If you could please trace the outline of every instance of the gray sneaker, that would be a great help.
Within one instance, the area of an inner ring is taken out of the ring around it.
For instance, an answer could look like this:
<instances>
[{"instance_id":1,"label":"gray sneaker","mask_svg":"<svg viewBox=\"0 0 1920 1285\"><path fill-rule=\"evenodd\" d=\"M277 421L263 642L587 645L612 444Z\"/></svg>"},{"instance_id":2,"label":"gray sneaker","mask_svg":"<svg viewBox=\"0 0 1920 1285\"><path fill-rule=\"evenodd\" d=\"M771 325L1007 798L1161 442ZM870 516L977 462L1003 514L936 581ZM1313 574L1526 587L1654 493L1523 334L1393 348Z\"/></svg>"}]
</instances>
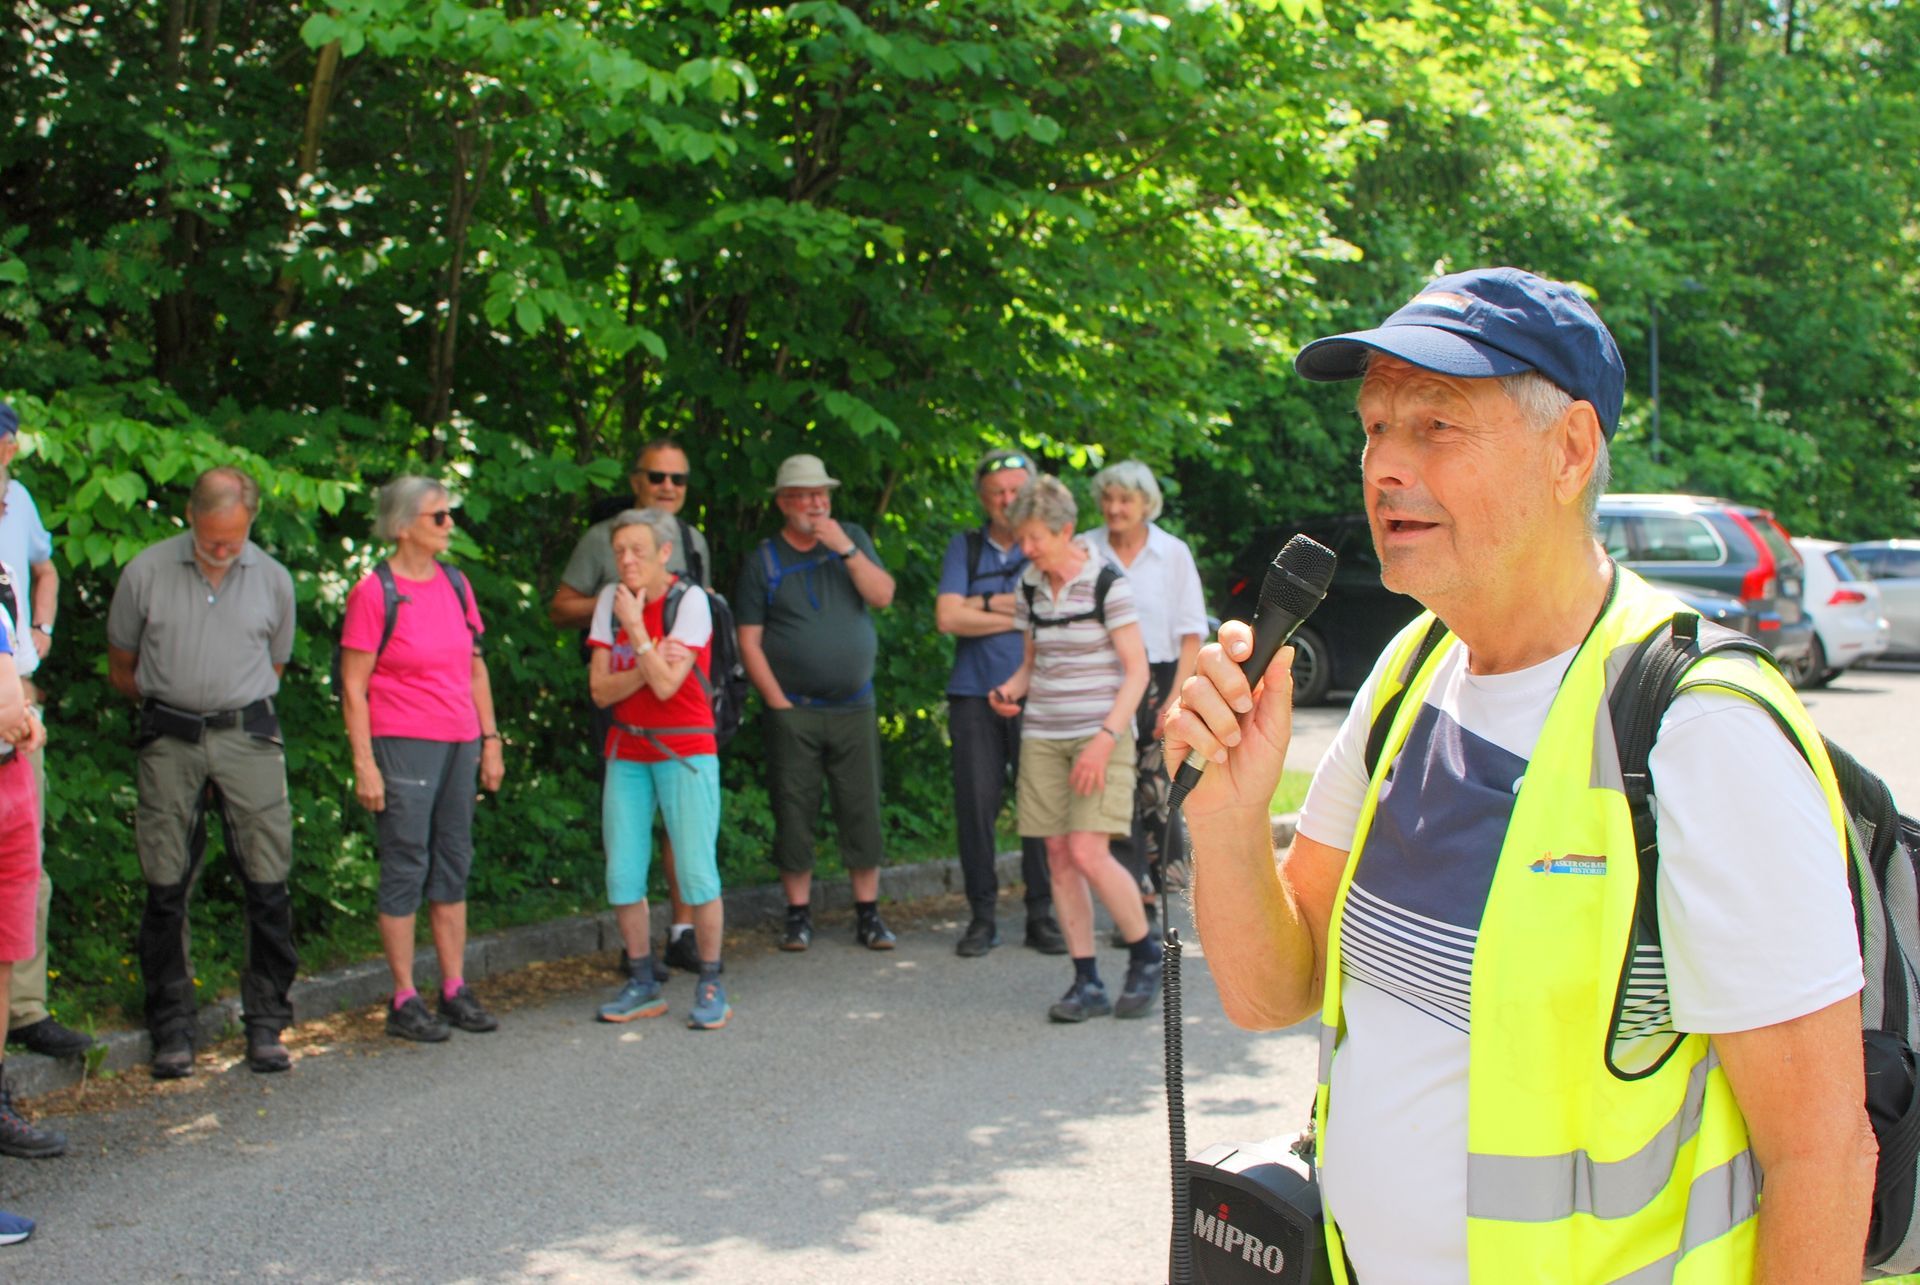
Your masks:
<instances>
[{"instance_id":1,"label":"gray sneaker","mask_svg":"<svg viewBox=\"0 0 1920 1285\"><path fill-rule=\"evenodd\" d=\"M1093 1017L1104 1016L1113 1010L1104 986L1097 982L1084 982L1076 979L1064 996L1049 1008L1049 1019L1059 1023L1080 1023Z\"/></svg>"},{"instance_id":2,"label":"gray sneaker","mask_svg":"<svg viewBox=\"0 0 1920 1285\"><path fill-rule=\"evenodd\" d=\"M716 1030L726 1026L732 1011L723 985L716 976L698 982L694 1005L690 1011L687 1024L690 1028L702 1030Z\"/></svg>"},{"instance_id":3,"label":"gray sneaker","mask_svg":"<svg viewBox=\"0 0 1920 1285\"><path fill-rule=\"evenodd\" d=\"M386 1022L386 1033L391 1036L422 1042L435 1043L449 1040L451 1032L447 1023L429 1012L423 1000L416 994L396 1008L389 1004Z\"/></svg>"},{"instance_id":4,"label":"gray sneaker","mask_svg":"<svg viewBox=\"0 0 1920 1285\"><path fill-rule=\"evenodd\" d=\"M650 975L644 977L630 977L615 998L599 1007L598 1020L611 1023L622 1023L634 1020L662 1016L669 1010L659 982Z\"/></svg>"},{"instance_id":5,"label":"gray sneaker","mask_svg":"<svg viewBox=\"0 0 1920 1285\"><path fill-rule=\"evenodd\" d=\"M441 1018L455 1028L472 1033L487 1033L498 1029L498 1020L483 1007L464 983L452 997L441 996L438 1007Z\"/></svg>"}]
</instances>

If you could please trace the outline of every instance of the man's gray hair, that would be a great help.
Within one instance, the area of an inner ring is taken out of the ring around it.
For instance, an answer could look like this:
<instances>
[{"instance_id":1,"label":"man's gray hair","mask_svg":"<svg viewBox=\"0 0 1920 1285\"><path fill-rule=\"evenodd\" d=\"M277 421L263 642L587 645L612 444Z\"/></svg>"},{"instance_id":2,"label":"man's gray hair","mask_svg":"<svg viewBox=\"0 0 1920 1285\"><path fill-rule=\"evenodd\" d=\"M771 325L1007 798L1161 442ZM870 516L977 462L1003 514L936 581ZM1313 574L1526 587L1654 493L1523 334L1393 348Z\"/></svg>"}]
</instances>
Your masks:
<instances>
[{"instance_id":1,"label":"man's gray hair","mask_svg":"<svg viewBox=\"0 0 1920 1285\"><path fill-rule=\"evenodd\" d=\"M1164 509L1163 494L1151 469L1141 461L1129 459L1109 465L1097 472L1092 480L1092 490L1097 501L1110 488L1117 488L1140 495L1145 500L1147 521L1155 520Z\"/></svg>"},{"instance_id":2,"label":"man's gray hair","mask_svg":"<svg viewBox=\"0 0 1920 1285\"><path fill-rule=\"evenodd\" d=\"M675 516L653 508L627 509L615 516L609 529L609 538L624 529L637 526L644 527L652 533L655 551L678 542L678 525Z\"/></svg>"},{"instance_id":3,"label":"man's gray hair","mask_svg":"<svg viewBox=\"0 0 1920 1285\"><path fill-rule=\"evenodd\" d=\"M257 515L259 506L259 486L249 475L240 469L222 466L207 470L197 478L190 494L188 509L190 516L208 516L236 505L246 508L250 516Z\"/></svg>"},{"instance_id":4,"label":"man's gray hair","mask_svg":"<svg viewBox=\"0 0 1920 1285\"><path fill-rule=\"evenodd\" d=\"M376 538L387 541L397 540L399 533L418 518L422 502L431 495L447 496L448 492L443 484L433 479L415 475L402 475L391 480L378 490L374 531Z\"/></svg>"},{"instance_id":5,"label":"man's gray hair","mask_svg":"<svg viewBox=\"0 0 1920 1285\"><path fill-rule=\"evenodd\" d=\"M1557 423L1574 402L1572 396L1538 371L1530 370L1499 378L1502 388L1530 426L1542 431ZM1611 468L1609 444L1603 432L1590 477L1581 495L1581 504L1590 524L1597 522L1597 504L1610 482Z\"/></svg>"},{"instance_id":6,"label":"man's gray hair","mask_svg":"<svg viewBox=\"0 0 1920 1285\"><path fill-rule=\"evenodd\" d=\"M1010 505L1008 515L1008 522L1016 528L1031 520L1039 520L1050 532L1059 533L1077 520L1077 505L1071 492L1059 479L1047 474L1037 474L1026 483Z\"/></svg>"}]
</instances>

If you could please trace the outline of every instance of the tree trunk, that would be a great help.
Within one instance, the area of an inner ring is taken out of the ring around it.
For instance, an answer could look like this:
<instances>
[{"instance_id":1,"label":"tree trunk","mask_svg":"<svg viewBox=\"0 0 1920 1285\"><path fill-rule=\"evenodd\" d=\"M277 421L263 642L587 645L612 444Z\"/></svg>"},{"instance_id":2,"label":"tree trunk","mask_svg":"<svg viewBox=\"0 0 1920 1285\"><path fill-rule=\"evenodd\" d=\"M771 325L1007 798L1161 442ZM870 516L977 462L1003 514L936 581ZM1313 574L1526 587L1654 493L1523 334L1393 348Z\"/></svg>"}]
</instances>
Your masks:
<instances>
[{"instance_id":1,"label":"tree trunk","mask_svg":"<svg viewBox=\"0 0 1920 1285\"><path fill-rule=\"evenodd\" d=\"M491 139L480 140L476 153L475 130L462 121L454 126L455 167L448 211L447 234L450 249L442 300L445 305L434 336L429 366L432 391L424 420L436 430L428 445L429 456L437 459L444 451L444 439L439 430L450 417L454 367L456 359L464 263L472 214L487 177L492 149Z\"/></svg>"},{"instance_id":2,"label":"tree trunk","mask_svg":"<svg viewBox=\"0 0 1920 1285\"><path fill-rule=\"evenodd\" d=\"M334 40L323 47L319 53L309 99L293 190L295 194L295 209L290 211L288 229L290 236L299 224L298 197L317 167L323 126L329 110L341 54L340 41ZM297 299L298 284L289 272L283 271L277 283L278 297L272 315L276 326L288 320Z\"/></svg>"}]
</instances>

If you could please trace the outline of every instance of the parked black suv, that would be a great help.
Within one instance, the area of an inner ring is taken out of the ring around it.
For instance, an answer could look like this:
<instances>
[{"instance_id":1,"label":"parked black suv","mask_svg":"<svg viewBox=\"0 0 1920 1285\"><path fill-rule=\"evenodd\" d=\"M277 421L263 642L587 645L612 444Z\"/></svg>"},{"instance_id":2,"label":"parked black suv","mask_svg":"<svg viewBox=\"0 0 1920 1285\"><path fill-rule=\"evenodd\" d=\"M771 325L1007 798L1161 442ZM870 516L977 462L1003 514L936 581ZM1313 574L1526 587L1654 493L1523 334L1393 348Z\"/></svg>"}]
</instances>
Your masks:
<instances>
[{"instance_id":1,"label":"parked black suv","mask_svg":"<svg viewBox=\"0 0 1920 1285\"><path fill-rule=\"evenodd\" d=\"M1418 601L1385 588L1364 514L1304 518L1297 525L1279 524L1261 529L1236 555L1215 602L1221 604L1222 619L1251 620L1257 608L1261 585L1274 556L1295 533L1304 534L1333 550L1338 558L1334 579L1325 600L1295 635L1295 703L1303 706L1323 703L1330 691L1356 691L1395 634L1422 610ZM1759 637L1753 617L1739 600L1688 585L1652 579L1657 586L1676 595L1705 618L1735 630Z\"/></svg>"}]
</instances>

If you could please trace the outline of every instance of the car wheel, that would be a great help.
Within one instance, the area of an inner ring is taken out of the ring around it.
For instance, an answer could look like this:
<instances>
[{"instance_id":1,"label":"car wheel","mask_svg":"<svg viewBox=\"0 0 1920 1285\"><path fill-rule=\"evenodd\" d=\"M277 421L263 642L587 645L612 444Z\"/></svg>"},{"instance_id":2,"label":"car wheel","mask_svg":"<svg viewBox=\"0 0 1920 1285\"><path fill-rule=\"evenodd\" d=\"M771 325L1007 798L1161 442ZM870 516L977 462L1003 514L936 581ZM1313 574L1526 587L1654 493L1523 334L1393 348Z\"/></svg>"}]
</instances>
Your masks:
<instances>
[{"instance_id":1,"label":"car wheel","mask_svg":"<svg viewBox=\"0 0 1920 1285\"><path fill-rule=\"evenodd\" d=\"M1822 643L1817 635L1812 642L1799 685L1810 688L1821 688L1827 686L1838 676L1840 671L1829 667Z\"/></svg>"},{"instance_id":2,"label":"car wheel","mask_svg":"<svg viewBox=\"0 0 1920 1285\"><path fill-rule=\"evenodd\" d=\"M1325 700L1332 683L1332 658L1323 639L1312 628L1300 627L1291 640L1295 653L1293 667L1294 701L1297 706L1318 705Z\"/></svg>"}]
</instances>

